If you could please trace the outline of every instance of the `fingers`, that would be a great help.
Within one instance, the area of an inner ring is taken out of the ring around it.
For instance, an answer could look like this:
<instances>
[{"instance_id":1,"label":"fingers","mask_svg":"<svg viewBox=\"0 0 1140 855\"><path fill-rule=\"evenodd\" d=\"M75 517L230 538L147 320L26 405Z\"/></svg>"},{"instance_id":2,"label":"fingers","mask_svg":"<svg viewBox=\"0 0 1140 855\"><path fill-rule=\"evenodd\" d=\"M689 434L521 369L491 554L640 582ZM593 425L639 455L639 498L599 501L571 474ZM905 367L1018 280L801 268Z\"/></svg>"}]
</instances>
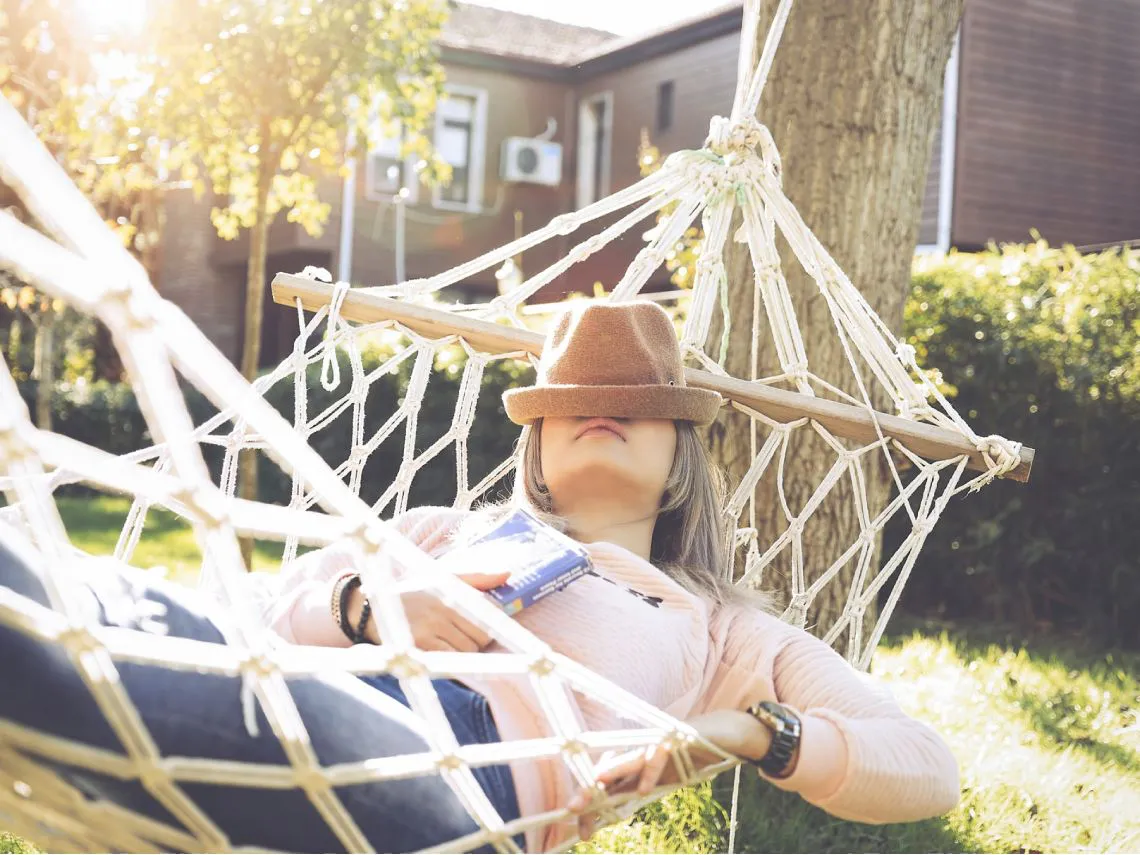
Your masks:
<instances>
[{"instance_id":1,"label":"fingers","mask_svg":"<svg viewBox=\"0 0 1140 855\"><path fill-rule=\"evenodd\" d=\"M458 578L480 591L487 591L505 584L509 578L510 572L487 573L481 572L466 573L458 574Z\"/></svg>"},{"instance_id":2,"label":"fingers","mask_svg":"<svg viewBox=\"0 0 1140 855\"><path fill-rule=\"evenodd\" d=\"M580 840L585 841L589 839L594 832L596 823L596 814L584 814L578 819L579 835Z\"/></svg>"},{"instance_id":3,"label":"fingers","mask_svg":"<svg viewBox=\"0 0 1140 855\"><path fill-rule=\"evenodd\" d=\"M442 640L445 645L442 649L454 650L458 652L476 652L489 644L491 640L489 636L477 627L456 614L452 614L449 620L446 616L434 626L434 636L438 639Z\"/></svg>"},{"instance_id":4,"label":"fingers","mask_svg":"<svg viewBox=\"0 0 1140 855\"><path fill-rule=\"evenodd\" d=\"M657 785L667 765L672 758L672 753L659 745L651 747L648 751L647 756L639 777L637 789L640 796L648 796Z\"/></svg>"}]
</instances>

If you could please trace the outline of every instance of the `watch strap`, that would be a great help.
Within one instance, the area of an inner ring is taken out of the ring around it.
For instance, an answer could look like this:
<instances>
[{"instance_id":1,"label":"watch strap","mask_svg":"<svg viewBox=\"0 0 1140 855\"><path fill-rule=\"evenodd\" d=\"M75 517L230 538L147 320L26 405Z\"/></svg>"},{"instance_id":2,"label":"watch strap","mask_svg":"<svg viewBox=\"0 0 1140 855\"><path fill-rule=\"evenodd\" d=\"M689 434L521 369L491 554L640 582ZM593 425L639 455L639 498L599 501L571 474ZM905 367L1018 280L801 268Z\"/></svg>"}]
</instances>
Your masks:
<instances>
[{"instance_id":1,"label":"watch strap","mask_svg":"<svg viewBox=\"0 0 1140 855\"><path fill-rule=\"evenodd\" d=\"M756 766L769 778L782 779L789 777L795 770L798 760L802 730L802 724L798 715L788 707L769 701L763 701L749 708L747 712L771 730L772 738L768 752L758 760L748 760Z\"/></svg>"}]
</instances>

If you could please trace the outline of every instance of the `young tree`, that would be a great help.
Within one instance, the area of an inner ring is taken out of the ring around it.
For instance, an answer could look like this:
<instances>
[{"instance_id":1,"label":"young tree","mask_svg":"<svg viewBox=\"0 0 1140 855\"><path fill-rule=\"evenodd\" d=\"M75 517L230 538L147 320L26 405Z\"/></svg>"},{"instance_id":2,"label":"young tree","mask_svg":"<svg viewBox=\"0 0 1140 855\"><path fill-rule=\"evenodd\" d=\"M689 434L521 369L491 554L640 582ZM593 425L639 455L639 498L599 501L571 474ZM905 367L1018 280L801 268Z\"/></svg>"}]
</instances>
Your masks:
<instances>
[{"instance_id":1,"label":"young tree","mask_svg":"<svg viewBox=\"0 0 1140 855\"><path fill-rule=\"evenodd\" d=\"M153 119L161 137L177 147L184 175L204 185L194 169L200 163L219 203L210 214L220 236L233 240L243 228L250 231L241 371L250 380L258 374L269 226L279 211L286 208L288 219L316 235L330 208L317 197L317 178L342 167L350 124L363 130L400 128L408 157L419 156L425 180L446 180L446 165L431 157L427 130L443 80L434 45L448 12L445 3L433 0L198 0L156 4L150 27ZM256 497L257 456L248 450L241 461L241 496ZM248 563L252 542L242 543Z\"/></svg>"},{"instance_id":2,"label":"young tree","mask_svg":"<svg viewBox=\"0 0 1140 855\"><path fill-rule=\"evenodd\" d=\"M758 117L770 129L783 156L783 187L805 220L889 327L900 331L945 72L962 9L961 0L800 0L790 16ZM784 246L781 255L812 371L849 392L856 393L844 354L819 291ZM820 572L860 533L855 505L846 478L804 532L805 570ZM789 456L794 460L783 485L793 510L803 506L835 458L822 443L804 436ZM710 442L716 458L734 480L740 478L751 460L746 418L730 413L711 429ZM753 293L748 247L730 242L727 252L730 317L751 318ZM749 377L750 323L732 323L726 369L736 376ZM824 589L808 622L829 625L842 609L851 574ZM882 507L890 489L889 469L877 458L877 468L865 472L871 513ZM762 542L769 542L782 527L779 513L759 513L757 522ZM760 365L779 371L770 335L761 340ZM763 0L758 56L777 0ZM758 495L760 508L775 508L773 493ZM719 353L721 330L711 331L710 352ZM890 408L889 401L874 400L877 409Z\"/></svg>"}]
</instances>

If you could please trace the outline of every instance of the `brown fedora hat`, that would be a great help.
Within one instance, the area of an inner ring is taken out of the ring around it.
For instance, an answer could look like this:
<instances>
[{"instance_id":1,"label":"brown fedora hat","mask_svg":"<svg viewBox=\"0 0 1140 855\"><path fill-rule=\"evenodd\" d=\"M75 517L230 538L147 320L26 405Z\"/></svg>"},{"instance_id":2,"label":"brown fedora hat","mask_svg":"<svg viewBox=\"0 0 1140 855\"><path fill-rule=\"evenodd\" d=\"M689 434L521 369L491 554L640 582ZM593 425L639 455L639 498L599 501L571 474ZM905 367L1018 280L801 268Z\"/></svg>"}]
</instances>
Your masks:
<instances>
[{"instance_id":1,"label":"brown fedora hat","mask_svg":"<svg viewBox=\"0 0 1140 855\"><path fill-rule=\"evenodd\" d=\"M713 391L687 387L677 337L668 314L659 305L645 300L625 303L603 303L572 306L560 316L545 341L535 386L506 391L503 398L508 417L517 424L527 425L544 416L579 417L650 418L682 420L704 425L715 420L722 399Z\"/></svg>"}]
</instances>

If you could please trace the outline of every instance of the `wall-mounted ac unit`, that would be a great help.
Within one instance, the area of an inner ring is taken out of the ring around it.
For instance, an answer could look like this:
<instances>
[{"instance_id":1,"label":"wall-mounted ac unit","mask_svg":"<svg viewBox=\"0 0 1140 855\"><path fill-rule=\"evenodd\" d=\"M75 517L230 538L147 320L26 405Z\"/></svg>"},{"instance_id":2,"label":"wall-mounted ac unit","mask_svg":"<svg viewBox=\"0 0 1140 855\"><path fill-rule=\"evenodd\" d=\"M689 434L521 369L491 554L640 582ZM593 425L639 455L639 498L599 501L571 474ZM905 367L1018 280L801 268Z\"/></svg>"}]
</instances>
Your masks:
<instances>
[{"instance_id":1,"label":"wall-mounted ac unit","mask_svg":"<svg viewBox=\"0 0 1140 855\"><path fill-rule=\"evenodd\" d=\"M561 183L562 163L562 144L539 139L519 137L509 137L502 142L500 176L505 182L530 183L555 186Z\"/></svg>"}]
</instances>

